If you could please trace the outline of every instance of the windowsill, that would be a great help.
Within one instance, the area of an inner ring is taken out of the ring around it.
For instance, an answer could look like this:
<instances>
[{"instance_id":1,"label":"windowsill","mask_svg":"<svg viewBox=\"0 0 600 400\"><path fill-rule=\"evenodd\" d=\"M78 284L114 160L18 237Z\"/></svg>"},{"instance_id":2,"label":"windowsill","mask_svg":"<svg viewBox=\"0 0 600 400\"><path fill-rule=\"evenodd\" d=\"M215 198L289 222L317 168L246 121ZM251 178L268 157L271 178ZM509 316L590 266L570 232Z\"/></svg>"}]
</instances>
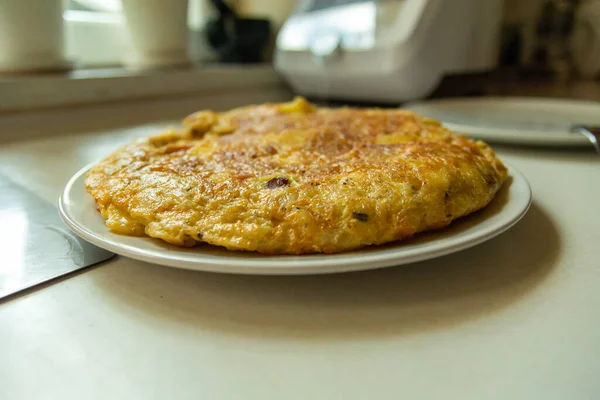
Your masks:
<instances>
[{"instance_id":1,"label":"windowsill","mask_svg":"<svg viewBox=\"0 0 600 400\"><path fill-rule=\"evenodd\" d=\"M137 72L119 68L77 70L65 73L0 77L0 114L42 109L88 105L128 100L145 100L176 96L186 96L246 90L284 87L284 81L269 64L251 65L225 65L213 64L186 69L174 69L149 72Z\"/></svg>"},{"instance_id":2,"label":"windowsill","mask_svg":"<svg viewBox=\"0 0 600 400\"><path fill-rule=\"evenodd\" d=\"M288 101L292 94L282 78L268 65L208 65L196 68L140 73L119 69L83 70L62 74L23 76L9 78L0 76L0 143L102 131L107 132L125 127L141 127L146 133L148 123L177 123L188 114L203 109L224 110L248 104Z\"/></svg>"}]
</instances>

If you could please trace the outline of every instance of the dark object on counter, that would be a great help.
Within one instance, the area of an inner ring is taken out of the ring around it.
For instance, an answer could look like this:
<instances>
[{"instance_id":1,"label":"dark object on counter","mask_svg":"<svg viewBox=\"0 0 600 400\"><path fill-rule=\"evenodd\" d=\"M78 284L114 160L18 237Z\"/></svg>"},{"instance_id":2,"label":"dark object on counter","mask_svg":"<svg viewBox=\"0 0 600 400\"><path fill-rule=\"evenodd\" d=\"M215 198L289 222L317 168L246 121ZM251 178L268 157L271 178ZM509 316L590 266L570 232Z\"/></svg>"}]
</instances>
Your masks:
<instances>
[{"instance_id":1,"label":"dark object on counter","mask_svg":"<svg viewBox=\"0 0 600 400\"><path fill-rule=\"evenodd\" d=\"M517 24L508 24L502 27L501 36L501 42L499 60L499 65L502 67L517 67L520 65L521 57L523 50L523 41L521 27Z\"/></svg>"},{"instance_id":2,"label":"dark object on counter","mask_svg":"<svg viewBox=\"0 0 600 400\"><path fill-rule=\"evenodd\" d=\"M264 55L270 40L271 32L269 21L262 19L240 18L234 12L223 0L210 0L218 13L217 17L208 21L206 27L206 33L208 42L218 53L220 62L229 63L257 63L263 61Z\"/></svg>"}]
</instances>

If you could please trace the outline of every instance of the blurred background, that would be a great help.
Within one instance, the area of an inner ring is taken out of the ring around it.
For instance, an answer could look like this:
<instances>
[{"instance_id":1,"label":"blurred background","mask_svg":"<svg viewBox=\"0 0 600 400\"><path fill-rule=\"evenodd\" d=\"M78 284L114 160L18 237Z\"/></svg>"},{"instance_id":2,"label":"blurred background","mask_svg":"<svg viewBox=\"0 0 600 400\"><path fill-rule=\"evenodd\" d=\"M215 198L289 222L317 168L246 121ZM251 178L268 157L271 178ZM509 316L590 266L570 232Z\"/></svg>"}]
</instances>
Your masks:
<instances>
[{"instance_id":1,"label":"blurred background","mask_svg":"<svg viewBox=\"0 0 600 400\"><path fill-rule=\"evenodd\" d=\"M162 20L152 21L161 24L174 17L179 25L182 21L176 8L186 7L186 19L189 30L189 50L194 61L269 62L272 58L270 47L285 21L294 13L314 13L314 24L319 24L324 10L333 15L357 9L366 10L365 5L372 4L378 14L372 22L366 21L374 17L367 12L362 14L363 24L374 23L376 29L389 24L403 11L397 9L409 3L420 3L409 0L350 0L346 1L328 0L301 1L293 0L188 0L161 1L109 0L32 0L3 2L3 25L10 24L9 18L21 17L22 11L37 14L47 19L53 16L47 11L52 8L63 9L65 56L81 68L120 66L127 53L132 51L131 37L126 25L131 22L124 18L124 6L131 9L131 14L149 14L148 7L162 7ZM597 0L485 0L477 2L465 2L458 0L453 8L462 7L465 14L471 12L469 3L481 3L483 8L491 7L495 15L491 20L499 34L497 53L502 65L560 69L563 74L572 62L581 74L590 77L600 72L600 62L592 57L597 39L599 5ZM246 59L239 54L219 54L220 47L231 41L252 35L261 36L263 28L261 21L268 25L268 42L244 43L240 52L256 53ZM4 34L30 31L42 33L43 29L24 25L23 18L18 18L19 27L10 32L5 25L2 29ZM232 21L238 22L236 33L221 26L222 31L218 32L220 26ZM4 51L9 51L9 44L3 43ZM296 32L308 36L311 32L305 31ZM10 41L10 37L4 37L3 42ZM485 34L483 26L478 34Z\"/></svg>"},{"instance_id":2,"label":"blurred background","mask_svg":"<svg viewBox=\"0 0 600 400\"><path fill-rule=\"evenodd\" d=\"M411 58L423 63L429 61L448 64L440 73L445 77L504 68L556 79L586 78L593 79L600 77L600 0L452 0L204 0L5 0L0 5L0 71L4 74L44 72L68 69L90 69L124 67L141 69L213 63L273 63L278 33L283 73L297 69L288 65L288 58L302 63L304 51L314 56L317 37L339 41L341 49L352 53L362 52L374 62L383 61L386 57L375 53L374 49L385 49L404 62ZM428 47L439 56L430 60L420 59L421 47ZM442 53L453 53L454 60L448 61ZM403 44L413 49L404 53L399 49ZM375 74L374 69L364 69L364 74ZM312 75L307 66L301 74ZM350 62L361 63L361 57Z\"/></svg>"},{"instance_id":3,"label":"blurred background","mask_svg":"<svg viewBox=\"0 0 600 400\"><path fill-rule=\"evenodd\" d=\"M5 0L0 3L0 113L28 109L187 94L231 80L253 83L259 81L278 82L287 88L289 95L301 94L316 102L352 104L398 105L427 99L463 96L516 96L565 98L596 101L600 99L600 0L184 0ZM214 71L229 71L228 76Z\"/></svg>"}]
</instances>

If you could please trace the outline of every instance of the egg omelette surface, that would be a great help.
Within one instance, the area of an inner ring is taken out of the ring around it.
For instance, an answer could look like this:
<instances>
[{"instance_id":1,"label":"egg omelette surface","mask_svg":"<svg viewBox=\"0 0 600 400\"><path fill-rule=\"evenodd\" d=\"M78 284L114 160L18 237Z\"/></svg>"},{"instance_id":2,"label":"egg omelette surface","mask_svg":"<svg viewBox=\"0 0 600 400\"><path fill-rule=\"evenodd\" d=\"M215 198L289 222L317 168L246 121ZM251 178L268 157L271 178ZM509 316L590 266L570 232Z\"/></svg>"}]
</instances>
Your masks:
<instances>
[{"instance_id":1,"label":"egg omelette surface","mask_svg":"<svg viewBox=\"0 0 600 400\"><path fill-rule=\"evenodd\" d=\"M401 240L421 232L445 227L454 220L485 207L493 198L507 177L507 170L488 145L453 133L437 122L401 109L317 108L301 97L291 102L240 107L227 112L200 111L184 118L184 129L174 129L153 137L138 140L119 149L91 169L85 177L86 190L94 197L98 209L112 232L158 238L174 245L190 246L203 242L233 250L255 251L268 254L334 253Z\"/></svg>"}]
</instances>

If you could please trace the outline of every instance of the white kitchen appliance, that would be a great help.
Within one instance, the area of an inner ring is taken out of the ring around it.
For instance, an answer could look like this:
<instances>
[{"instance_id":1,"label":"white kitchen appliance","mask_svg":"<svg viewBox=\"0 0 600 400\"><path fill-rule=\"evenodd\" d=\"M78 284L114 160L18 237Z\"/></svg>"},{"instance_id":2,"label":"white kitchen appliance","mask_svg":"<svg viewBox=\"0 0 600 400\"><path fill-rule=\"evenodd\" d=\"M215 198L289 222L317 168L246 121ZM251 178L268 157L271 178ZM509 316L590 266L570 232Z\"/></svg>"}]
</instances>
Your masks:
<instances>
[{"instance_id":1,"label":"white kitchen appliance","mask_svg":"<svg viewBox=\"0 0 600 400\"><path fill-rule=\"evenodd\" d=\"M289 82L297 93L310 97L363 101L396 102L420 99L433 92L444 76L484 72L496 67L503 0L303 0L284 24L277 38L275 58L275 67Z\"/></svg>"}]
</instances>

